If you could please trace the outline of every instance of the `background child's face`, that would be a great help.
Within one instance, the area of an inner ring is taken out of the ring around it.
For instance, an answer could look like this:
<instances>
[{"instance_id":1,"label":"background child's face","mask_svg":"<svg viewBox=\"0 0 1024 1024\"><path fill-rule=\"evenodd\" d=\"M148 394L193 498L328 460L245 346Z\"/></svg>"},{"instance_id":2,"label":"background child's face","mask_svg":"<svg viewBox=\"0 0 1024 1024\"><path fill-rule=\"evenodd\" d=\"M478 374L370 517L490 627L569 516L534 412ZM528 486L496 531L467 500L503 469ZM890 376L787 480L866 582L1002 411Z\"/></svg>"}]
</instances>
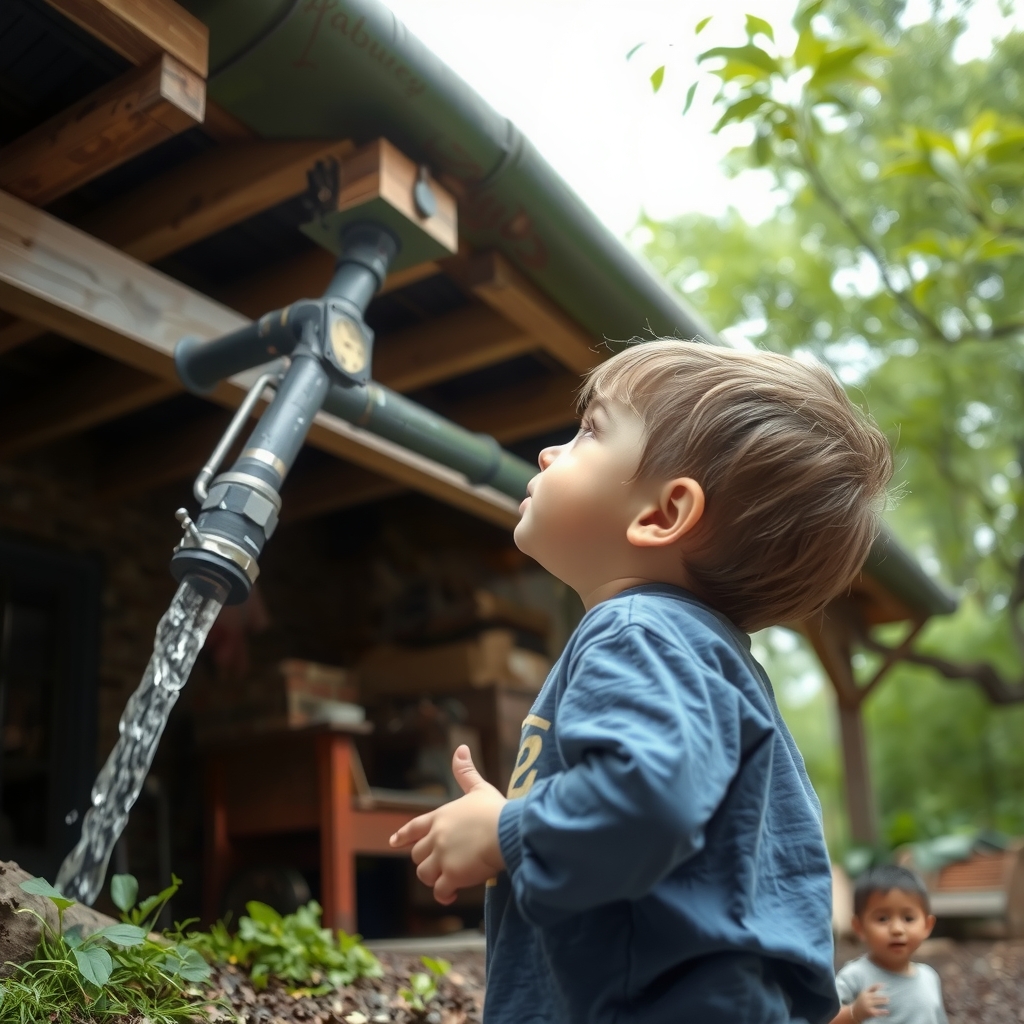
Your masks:
<instances>
[{"instance_id":1,"label":"background child's face","mask_svg":"<svg viewBox=\"0 0 1024 1024\"><path fill-rule=\"evenodd\" d=\"M930 935L935 923L934 915L927 914L918 895L898 889L871 894L862 914L853 918L854 930L868 948L870 957L879 967L896 972L905 970L911 958L923 941Z\"/></svg>"},{"instance_id":2,"label":"background child's face","mask_svg":"<svg viewBox=\"0 0 1024 1024\"><path fill-rule=\"evenodd\" d=\"M578 434L569 444L544 449L539 456L540 473L529 483L529 495L521 506L522 517L513 534L518 547L583 596L601 575L630 574L624 562L629 546L625 542L626 529L638 508L638 489L633 480L642 452L645 428L640 418L622 403L604 400L593 402L584 415Z\"/></svg>"}]
</instances>

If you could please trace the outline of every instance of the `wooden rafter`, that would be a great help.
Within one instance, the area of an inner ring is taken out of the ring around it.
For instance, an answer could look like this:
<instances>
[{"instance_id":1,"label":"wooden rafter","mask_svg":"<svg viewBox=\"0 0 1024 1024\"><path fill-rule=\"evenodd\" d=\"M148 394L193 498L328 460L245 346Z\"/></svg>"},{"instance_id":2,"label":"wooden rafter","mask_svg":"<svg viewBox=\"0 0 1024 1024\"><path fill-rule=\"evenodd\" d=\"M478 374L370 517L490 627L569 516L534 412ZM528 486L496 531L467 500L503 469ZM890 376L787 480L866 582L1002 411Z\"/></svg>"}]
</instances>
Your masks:
<instances>
[{"instance_id":1,"label":"wooden rafter","mask_svg":"<svg viewBox=\"0 0 1024 1024\"><path fill-rule=\"evenodd\" d=\"M319 296L324 292L334 273L336 257L325 249L316 247L290 259L271 265L240 282L218 290L213 294L217 300L251 318L256 318L269 310L281 308L298 299ZM438 263L428 261L389 275L380 294L389 292L440 273Z\"/></svg>"},{"instance_id":2,"label":"wooden rafter","mask_svg":"<svg viewBox=\"0 0 1024 1024\"><path fill-rule=\"evenodd\" d=\"M165 140L203 121L205 102L205 83L201 76L165 53L144 66L130 71L43 123L0 150L0 186L22 199L40 206L48 203Z\"/></svg>"},{"instance_id":3,"label":"wooden rafter","mask_svg":"<svg viewBox=\"0 0 1024 1024\"><path fill-rule=\"evenodd\" d=\"M177 390L173 382L156 377L123 364L104 359L91 366L45 386L39 395L32 394L6 406L0 416L0 459L9 458L36 447L58 440L161 400Z\"/></svg>"},{"instance_id":4,"label":"wooden rafter","mask_svg":"<svg viewBox=\"0 0 1024 1024\"><path fill-rule=\"evenodd\" d=\"M153 262L303 193L307 187L307 173L318 160L342 159L355 148L351 142L297 141L261 141L218 147L151 180L124 197L104 207L78 223L82 229L145 262Z\"/></svg>"},{"instance_id":5,"label":"wooden rafter","mask_svg":"<svg viewBox=\"0 0 1024 1024\"><path fill-rule=\"evenodd\" d=\"M249 321L204 296L12 196L0 192L0 308L30 320L151 375L177 383L172 354L177 340L187 333L210 339L242 326ZM503 526L513 526L518 520L517 503L490 488L469 485L460 474L322 412L311 427L309 442L327 452ZM222 383L210 397L226 407L236 407L242 399L250 374Z\"/></svg>"},{"instance_id":6,"label":"wooden rafter","mask_svg":"<svg viewBox=\"0 0 1024 1024\"><path fill-rule=\"evenodd\" d=\"M471 305L398 332L380 336L374 350L373 377L397 391L411 391L503 361L536 348L536 340L486 306Z\"/></svg>"},{"instance_id":7,"label":"wooden rafter","mask_svg":"<svg viewBox=\"0 0 1024 1024\"><path fill-rule=\"evenodd\" d=\"M569 373L559 373L507 387L499 392L491 392L450 404L443 410L444 414L467 429L490 434L504 445L544 434L570 425L576 421L575 395L580 383L580 377Z\"/></svg>"},{"instance_id":8,"label":"wooden rafter","mask_svg":"<svg viewBox=\"0 0 1024 1024\"><path fill-rule=\"evenodd\" d=\"M583 373L601 361L596 340L588 335L535 286L531 283L499 253L489 252L444 261L445 270L465 289L523 330L536 338L539 345L570 370Z\"/></svg>"},{"instance_id":9,"label":"wooden rafter","mask_svg":"<svg viewBox=\"0 0 1024 1024\"><path fill-rule=\"evenodd\" d=\"M140 65L163 53L168 53L205 80L208 72L208 29L206 25L172 0L46 0L50 5L133 64Z\"/></svg>"}]
</instances>

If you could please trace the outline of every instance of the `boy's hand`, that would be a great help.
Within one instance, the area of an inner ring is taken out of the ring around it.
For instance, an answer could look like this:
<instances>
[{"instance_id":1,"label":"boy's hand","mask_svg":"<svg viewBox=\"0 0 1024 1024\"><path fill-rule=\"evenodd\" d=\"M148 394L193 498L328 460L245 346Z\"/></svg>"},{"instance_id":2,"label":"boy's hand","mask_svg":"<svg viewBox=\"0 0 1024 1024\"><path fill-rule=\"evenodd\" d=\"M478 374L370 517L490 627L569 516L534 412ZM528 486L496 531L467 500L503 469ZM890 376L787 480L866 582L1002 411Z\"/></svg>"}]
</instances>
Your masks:
<instances>
[{"instance_id":1,"label":"boy's hand","mask_svg":"<svg viewBox=\"0 0 1024 1024\"><path fill-rule=\"evenodd\" d=\"M497 789L485 781L476 770L468 747L462 744L453 754L453 774L466 795L429 813L413 819L390 838L390 845L397 849L412 847L411 855L420 880L433 888L435 899L442 904L454 903L459 889L482 883L505 868L498 840L498 819L506 800Z\"/></svg>"},{"instance_id":2,"label":"boy's hand","mask_svg":"<svg viewBox=\"0 0 1024 1024\"><path fill-rule=\"evenodd\" d=\"M889 1000L882 992L883 986L879 983L871 986L861 992L851 1006L851 1014L853 1021L857 1024L868 1019L877 1017L888 1016L889 1012L887 1008Z\"/></svg>"}]
</instances>

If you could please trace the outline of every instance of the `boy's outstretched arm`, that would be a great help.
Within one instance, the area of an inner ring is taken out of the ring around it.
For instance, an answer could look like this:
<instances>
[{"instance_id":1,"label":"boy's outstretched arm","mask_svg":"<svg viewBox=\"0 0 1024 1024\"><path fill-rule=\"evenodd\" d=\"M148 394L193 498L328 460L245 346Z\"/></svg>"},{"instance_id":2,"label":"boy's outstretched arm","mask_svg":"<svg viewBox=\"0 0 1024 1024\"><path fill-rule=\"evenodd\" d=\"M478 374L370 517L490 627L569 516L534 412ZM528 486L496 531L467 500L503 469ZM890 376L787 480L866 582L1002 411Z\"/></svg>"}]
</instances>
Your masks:
<instances>
[{"instance_id":1,"label":"boy's outstretched arm","mask_svg":"<svg viewBox=\"0 0 1024 1024\"><path fill-rule=\"evenodd\" d=\"M420 880L433 888L435 899L442 904L454 903L459 889L483 883L505 868L498 841L498 820L506 800L497 789L483 779L475 767L468 747L462 744L453 754L453 773L465 795L409 822L391 837L390 844L395 849L412 848L411 854Z\"/></svg>"}]
</instances>

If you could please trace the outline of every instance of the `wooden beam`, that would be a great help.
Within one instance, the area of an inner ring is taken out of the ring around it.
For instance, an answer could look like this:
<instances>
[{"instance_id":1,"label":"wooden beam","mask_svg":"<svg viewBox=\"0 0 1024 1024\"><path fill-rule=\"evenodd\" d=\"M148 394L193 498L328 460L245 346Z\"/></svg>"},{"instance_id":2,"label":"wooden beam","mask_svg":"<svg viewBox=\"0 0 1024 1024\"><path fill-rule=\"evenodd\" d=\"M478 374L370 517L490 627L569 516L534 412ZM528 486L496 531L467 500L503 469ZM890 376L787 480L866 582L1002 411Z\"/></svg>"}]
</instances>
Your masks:
<instances>
[{"instance_id":1,"label":"wooden beam","mask_svg":"<svg viewBox=\"0 0 1024 1024\"><path fill-rule=\"evenodd\" d=\"M5 407L0 417L0 459L7 459L118 417L167 397L179 389L173 383L117 362L104 359L84 370L73 373L41 387L38 394L31 394Z\"/></svg>"},{"instance_id":2,"label":"wooden beam","mask_svg":"<svg viewBox=\"0 0 1024 1024\"><path fill-rule=\"evenodd\" d=\"M162 53L167 53L201 77L206 79L208 72L208 29L206 25L172 0L46 0L51 6L135 65L143 64Z\"/></svg>"},{"instance_id":3,"label":"wooden beam","mask_svg":"<svg viewBox=\"0 0 1024 1024\"><path fill-rule=\"evenodd\" d=\"M296 257L274 264L242 281L218 290L213 294L217 300L251 318L256 318L271 310L281 308L300 298L318 297L324 292L334 273L336 256L317 246ZM379 294L384 294L440 273L440 267L436 262L427 261L389 275Z\"/></svg>"},{"instance_id":4,"label":"wooden beam","mask_svg":"<svg viewBox=\"0 0 1024 1024\"><path fill-rule=\"evenodd\" d=\"M391 496L400 492L404 489L394 481L356 466L334 463L307 470L300 470L285 482L282 492L281 524L290 524L314 518L361 504Z\"/></svg>"},{"instance_id":5,"label":"wooden beam","mask_svg":"<svg viewBox=\"0 0 1024 1024\"><path fill-rule=\"evenodd\" d=\"M146 262L153 262L303 193L307 187L307 173L318 160L342 160L355 149L350 141L260 141L216 148L149 181L126 196L98 210L78 223L83 230Z\"/></svg>"},{"instance_id":6,"label":"wooden beam","mask_svg":"<svg viewBox=\"0 0 1024 1024\"><path fill-rule=\"evenodd\" d=\"M444 268L461 286L538 340L539 345L570 370L583 373L601 361L596 340L588 335L554 303L498 253L488 252L444 261Z\"/></svg>"},{"instance_id":7,"label":"wooden beam","mask_svg":"<svg viewBox=\"0 0 1024 1024\"><path fill-rule=\"evenodd\" d=\"M126 255L18 199L0 192L0 307L149 374L178 385L172 356L177 341L186 334L211 339L245 325L247 319ZM310 430L309 443L336 456L502 526L511 528L519 521L517 502L493 489L469 484L461 474L332 416L320 412ZM209 397L227 408L239 405L253 376L251 372L221 384Z\"/></svg>"},{"instance_id":8,"label":"wooden beam","mask_svg":"<svg viewBox=\"0 0 1024 1024\"><path fill-rule=\"evenodd\" d=\"M397 391L410 391L504 361L537 347L536 340L484 305L472 305L407 329L378 337L373 356L373 377Z\"/></svg>"},{"instance_id":9,"label":"wooden beam","mask_svg":"<svg viewBox=\"0 0 1024 1024\"><path fill-rule=\"evenodd\" d=\"M575 402L576 393L581 382L579 377L568 373L560 373L513 385L499 391L486 393L448 405L441 410L443 414L468 429L490 434L504 445L544 434L575 423L578 419Z\"/></svg>"},{"instance_id":10,"label":"wooden beam","mask_svg":"<svg viewBox=\"0 0 1024 1024\"><path fill-rule=\"evenodd\" d=\"M134 69L12 142L0 152L0 186L23 200L42 206L203 120L205 100L205 83L199 75L165 53L143 67Z\"/></svg>"}]
</instances>

